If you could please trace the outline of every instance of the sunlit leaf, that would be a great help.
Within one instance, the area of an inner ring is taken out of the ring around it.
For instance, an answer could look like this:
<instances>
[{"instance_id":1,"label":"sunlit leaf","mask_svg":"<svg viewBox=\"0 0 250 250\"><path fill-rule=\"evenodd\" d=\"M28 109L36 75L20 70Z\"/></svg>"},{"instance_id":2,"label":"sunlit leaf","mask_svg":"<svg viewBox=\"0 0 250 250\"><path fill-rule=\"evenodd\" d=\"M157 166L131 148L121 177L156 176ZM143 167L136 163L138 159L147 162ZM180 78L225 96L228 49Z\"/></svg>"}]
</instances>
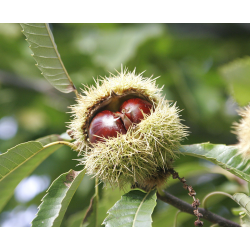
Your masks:
<instances>
[{"instance_id":1,"label":"sunlit leaf","mask_svg":"<svg viewBox=\"0 0 250 250\"><path fill-rule=\"evenodd\" d=\"M30 46L29 46L33 53L32 55L36 61L38 67L41 71L43 75L55 88L64 93L68 93L74 91L75 91L75 87L66 70L62 61L59 53L52 33L50 29L49 24L45 23L22 23L21 26L22 26L24 35L25 35Z\"/></svg>"},{"instance_id":2,"label":"sunlit leaf","mask_svg":"<svg viewBox=\"0 0 250 250\"><path fill-rule=\"evenodd\" d=\"M155 206L156 206L156 190L153 190L147 193L143 191L139 190L133 190L128 193L123 195L121 199L117 202L115 204L108 212L109 214L103 223L107 227L150 227L152 224L152 220L151 216Z\"/></svg>"},{"instance_id":3,"label":"sunlit leaf","mask_svg":"<svg viewBox=\"0 0 250 250\"><path fill-rule=\"evenodd\" d=\"M240 104L239 105L243 106L247 105L250 101L250 57L247 57L242 59L238 59L226 65L221 68L221 73L222 75L230 86L231 93L236 101Z\"/></svg>"},{"instance_id":4,"label":"sunlit leaf","mask_svg":"<svg viewBox=\"0 0 250 250\"><path fill-rule=\"evenodd\" d=\"M85 170L79 171L70 170L70 171L61 175L55 180L53 182L47 191L47 194L43 197L41 205L39 206L39 210L36 217L32 222L32 227L58 227L60 226L65 213L72 198L75 192L82 180L85 174Z\"/></svg>"},{"instance_id":5,"label":"sunlit leaf","mask_svg":"<svg viewBox=\"0 0 250 250\"><path fill-rule=\"evenodd\" d=\"M39 164L45 160L51 154L63 145L56 144L44 146L39 142L32 141L30 142L22 143L8 150L7 152L0 155L0 188L1 192L0 199L0 212L13 194L16 187L21 180L33 172Z\"/></svg>"},{"instance_id":6,"label":"sunlit leaf","mask_svg":"<svg viewBox=\"0 0 250 250\"><path fill-rule=\"evenodd\" d=\"M241 157L238 153L237 147L233 146L228 146L220 144L201 143L203 144L183 145L180 150L183 154L205 159L214 163L226 170L247 181L250 182L250 160L246 162Z\"/></svg>"}]
</instances>

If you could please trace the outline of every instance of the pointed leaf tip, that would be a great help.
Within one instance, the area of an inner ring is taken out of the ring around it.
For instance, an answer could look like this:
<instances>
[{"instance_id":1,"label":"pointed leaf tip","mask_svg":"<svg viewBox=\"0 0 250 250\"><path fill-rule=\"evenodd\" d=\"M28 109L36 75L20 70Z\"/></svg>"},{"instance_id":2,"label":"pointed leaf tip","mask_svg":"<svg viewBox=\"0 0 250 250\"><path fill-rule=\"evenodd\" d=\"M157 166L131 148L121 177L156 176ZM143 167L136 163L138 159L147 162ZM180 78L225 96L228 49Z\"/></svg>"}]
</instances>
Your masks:
<instances>
[{"instance_id":1,"label":"pointed leaf tip","mask_svg":"<svg viewBox=\"0 0 250 250\"><path fill-rule=\"evenodd\" d=\"M43 75L55 88L64 93L69 93L75 91L75 88L62 61L59 53L52 33L48 24L44 23L39 24L21 23L23 29L23 33L26 37L26 41L31 45L29 46L33 53L33 57L37 62L36 66L42 71ZM59 73L61 77L58 78Z\"/></svg>"}]
</instances>

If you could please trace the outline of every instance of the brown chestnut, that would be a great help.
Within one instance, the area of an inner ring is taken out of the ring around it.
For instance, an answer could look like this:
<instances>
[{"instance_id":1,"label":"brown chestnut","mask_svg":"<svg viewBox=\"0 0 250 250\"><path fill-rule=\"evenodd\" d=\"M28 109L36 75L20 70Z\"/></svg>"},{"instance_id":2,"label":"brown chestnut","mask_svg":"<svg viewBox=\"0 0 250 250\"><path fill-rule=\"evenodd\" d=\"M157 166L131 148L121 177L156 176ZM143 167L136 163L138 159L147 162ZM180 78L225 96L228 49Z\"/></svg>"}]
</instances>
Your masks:
<instances>
[{"instance_id":1,"label":"brown chestnut","mask_svg":"<svg viewBox=\"0 0 250 250\"><path fill-rule=\"evenodd\" d=\"M111 137L117 137L117 133L125 134L126 130L120 117L108 110L104 110L96 115L91 122L89 128L89 139L91 143L94 143L98 141L104 141L102 137L106 138Z\"/></svg>"},{"instance_id":2,"label":"brown chestnut","mask_svg":"<svg viewBox=\"0 0 250 250\"><path fill-rule=\"evenodd\" d=\"M89 128L89 139L92 144L98 141L104 141L104 139L102 138L117 137L117 133L125 134L129 128L133 123L137 124L144 118L142 113L149 114L152 107L150 103L142 99L138 98L133 98L126 101L122 104L120 108L120 112L112 112L108 110L102 111L95 116L91 122Z\"/></svg>"},{"instance_id":3,"label":"brown chestnut","mask_svg":"<svg viewBox=\"0 0 250 250\"><path fill-rule=\"evenodd\" d=\"M143 114L144 113L145 114L150 114L150 111L152 107L152 103L151 105L148 101L138 98L134 98L126 101L122 104L119 111L127 116L132 123L138 124L144 118ZM141 112L143 111L143 113Z\"/></svg>"}]
</instances>

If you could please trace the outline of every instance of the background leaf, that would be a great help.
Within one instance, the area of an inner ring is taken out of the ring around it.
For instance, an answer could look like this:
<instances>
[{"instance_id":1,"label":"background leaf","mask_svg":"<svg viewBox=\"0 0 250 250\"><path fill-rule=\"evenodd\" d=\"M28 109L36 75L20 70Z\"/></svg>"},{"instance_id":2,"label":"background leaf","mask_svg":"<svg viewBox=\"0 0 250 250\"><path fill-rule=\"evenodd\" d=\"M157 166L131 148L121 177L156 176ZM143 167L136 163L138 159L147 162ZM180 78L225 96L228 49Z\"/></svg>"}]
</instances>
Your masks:
<instances>
[{"instance_id":1,"label":"background leaf","mask_svg":"<svg viewBox=\"0 0 250 250\"><path fill-rule=\"evenodd\" d=\"M153 210L156 205L156 190L153 190L147 193L140 190L133 190L128 193L122 196L121 200L115 203L115 204L108 212L109 214L103 223L107 227L150 227L152 223L152 219L151 217Z\"/></svg>"},{"instance_id":2,"label":"background leaf","mask_svg":"<svg viewBox=\"0 0 250 250\"><path fill-rule=\"evenodd\" d=\"M246 210L248 215L250 216L250 197L243 193L237 193L233 195L233 199L242 207Z\"/></svg>"},{"instance_id":3,"label":"background leaf","mask_svg":"<svg viewBox=\"0 0 250 250\"><path fill-rule=\"evenodd\" d=\"M52 33L50 29L49 24L37 23L24 23L20 25L23 27L23 32L27 38L27 40L30 45L30 47L34 54L32 54L37 63L38 68L40 69L43 75L55 88L64 93L68 93L74 91L75 91L75 87L72 82L66 70L62 61L59 53Z\"/></svg>"},{"instance_id":4,"label":"background leaf","mask_svg":"<svg viewBox=\"0 0 250 250\"><path fill-rule=\"evenodd\" d=\"M242 227L250 227L250 197L243 193L237 193L233 195L233 199L243 208L245 212L241 212L240 214L241 224Z\"/></svg>"},{"instance_id":5,"label":"background leaf","mask_svg":"<svg viewBox=\"0 0 250 250\"><path fill-rule=\"evenodd\" d=\"M47 191L47 194L43 197L41 205L39 206L39 210L36 217L32 222L32 227L52 227L50 226L56 227L60 226L65 213L72 198L75 192L83 178L85 174L85 170L79 171L70 170L70 171L61 175L55 180L53 182Z\"/></svg>"},{"instance_id":6,"label":"background leaf","mask_svg":"<svg viewBox=\"0 0 250 250\"><path fill-rule=\"evenodd\" d=\"M136 25L124 27L123 29L118 31L114 30L110 30L102 32L96 30L95 32L91 31L90 32L86 31L84 33L80 33L80 37L75 41L75 45L80 51L80 53L93 53L93 60L95 64L105 67L106 69L119 68L121 67L121 63L125 62L133 56L136 50L142 43L146 41L162 35L164 31L163 25L159 24L136 24ZM167 42L164 46L168 46Z\"/></svg>"},{"instance_id":7,"label":"background leaf","mask_svg":"<svg viewBox=\"0 0 250 250\"><path fill-rule=\"evenodd\" d=\"M214 163L226 170L247 181L248 182L250 182L250 161L249 159L246 163L238 153L237 147L233 146L219 145L207 143L203 143L201 144L185 145L181 147L181 151L183 154L192 156L205 159Z\"/></svg>"},{"instance_id":8,"label":"background leaf","mask_svg":"<svg viewBox=\"0 0 250 250\"><path fill-rule=\"evenodd\" d=\"M28 142L20 144L10 149L5 153L0 155L0 188L1 192L0 199L0 212L13 194L16 187L22 179L29 175L35 168L51 154L62 146L57 144L43 147L41 143L32 141L34 142Z\"/></svg>"},{"instance_id":9,"label":"background leaf","mask_svg":"<svg viewBox=\"0 0 250 250\"><path fill-rule=\"evenodd\" d=\"M247 105L250 101L250 58L248 57L247 57L242 59L238 59L226 65L221 68L221 73L222 75L230 86L230 91L234 98L238 103L239 105L243 106Z\"/></svg>"}]
</instances>

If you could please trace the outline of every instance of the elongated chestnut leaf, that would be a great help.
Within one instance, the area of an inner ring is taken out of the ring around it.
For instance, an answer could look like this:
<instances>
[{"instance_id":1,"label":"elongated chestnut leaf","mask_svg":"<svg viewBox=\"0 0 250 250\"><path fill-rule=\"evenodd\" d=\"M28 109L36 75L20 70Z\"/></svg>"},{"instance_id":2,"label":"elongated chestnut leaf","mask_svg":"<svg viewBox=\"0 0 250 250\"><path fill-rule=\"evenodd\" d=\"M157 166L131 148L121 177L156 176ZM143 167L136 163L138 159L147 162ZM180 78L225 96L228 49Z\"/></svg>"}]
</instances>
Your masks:
<instances>
[{"instance_id":1,"label":"elongated chestnut leaf","mask_svg":"<svg viewBox=\"0 0 250 250\"><path fill-rule=\"evenodd\" d=\"M85 174L85 170L79 171L70 170L70 171L61 175L55 180L53 182L47 191L47 194L43 197L41 205L39 206L39 210L36 216L32 222L32 227L58 227L60 226L65 213L72 198L74 194L82 180Z\"/></svg>"},{"instance_id":2,"label":"elongated chestnut leaf","mask_svg":"<svg viewBox=\"0 0 250 250\"><path fill-rule=\"evenodd\" d=\"M141 190L135 189L126 194L123 195L121 199L117 202L115 204L108 212L109 214L106 218L103 223L107 227L150 227L152 224L152 220L151 216L156 205L156 190L153 190L147 193Z\"/></svg>"},{"instance_id":3,"label":"elongated chestnut leaf","mask_svg":"<svg viewBox=\"0 0 250 250\"><path fill-rule=\"evenodd\" d=\"M33 141L20 144L8 150L7 152L0 155L0 191L1 189L0 196L0 212L13 194L16 187L21 180L33 172L39 164L45 160L51 154L62 146L62 145L55 143L44 146L39 142Z\"/></svg>"},{"instance_id":4,"label":"elongated chestnut leaf","mask_svg":"<svg viewBox=\"0 0 250 250\"><path fill-rule=\"evenodd\" d=\"M226 170L250 183L250 160L244 161L238 153L237 147L233 146L229 146L218 144L203 143L201 144L185 145L180 148L180 150L183 154L205 159L216 164Z\"/></svg>"},{"instance_id":5,"label":"elongated chestnut leaf","mask_svg":"<svg viewBox=\"0 0 250 250\"><path fill-rule=\"evenodd\" d=\"M55 88L64 93L70 93L76 89L72 81L69 76L65 67L62 61L59 53L52 33L50 29L49 24L45 23L22 23L21 26L23 28L23 32L27 39L26 39L30 45L29 46L33 53L32 55L37 62L37 66L41 71L43 75Z\"/></svg>"}]
</instances>

